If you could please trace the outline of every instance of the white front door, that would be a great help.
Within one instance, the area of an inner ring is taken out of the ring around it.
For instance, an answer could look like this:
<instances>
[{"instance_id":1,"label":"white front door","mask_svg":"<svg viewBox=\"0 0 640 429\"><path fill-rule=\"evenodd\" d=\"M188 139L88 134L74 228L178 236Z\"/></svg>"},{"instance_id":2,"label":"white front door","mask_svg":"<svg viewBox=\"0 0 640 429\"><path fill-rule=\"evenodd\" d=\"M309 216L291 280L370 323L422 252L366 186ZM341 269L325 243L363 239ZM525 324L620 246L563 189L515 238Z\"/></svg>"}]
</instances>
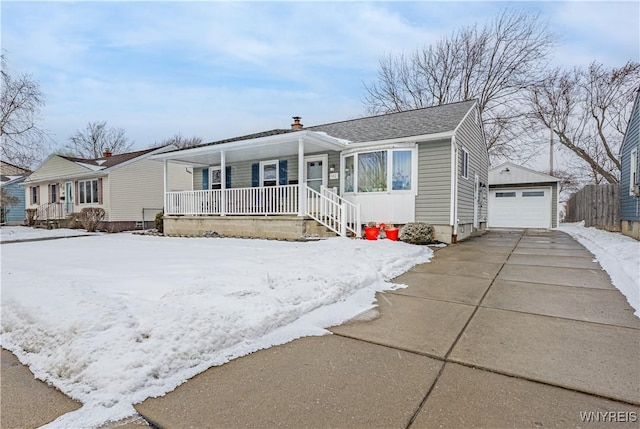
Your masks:
<instances>
[{"instance_id":1,"label":"white front door","mask_svg":"<svg viewBox=\"0 0 640 429\"><path fill-rule=\"evenodd\" d=\"M320 192L322 186L327 186L328 166L327 168L328 159L328 155L319 155L317 156L313 156L305 157L305 180L308 186L318 192Z\"/></svg>"}]
</instances>

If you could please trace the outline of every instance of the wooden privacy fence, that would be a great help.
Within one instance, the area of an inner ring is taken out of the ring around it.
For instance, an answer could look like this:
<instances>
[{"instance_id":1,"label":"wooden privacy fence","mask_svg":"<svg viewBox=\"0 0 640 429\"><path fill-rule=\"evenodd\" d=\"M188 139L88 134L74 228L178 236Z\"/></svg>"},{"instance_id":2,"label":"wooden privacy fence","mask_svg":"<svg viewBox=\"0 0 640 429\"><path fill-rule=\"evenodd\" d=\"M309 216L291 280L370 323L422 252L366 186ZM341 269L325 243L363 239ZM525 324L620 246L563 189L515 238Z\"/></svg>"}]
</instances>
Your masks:
<instances>
[{"instance_id":1,"label":"wooden privacy fence","mask_svg":"<svg viewBox=\"0 0 640 429\"><path fill-rule=\"evenodd\" d=\"M620 231L620 203L619 184L602 184L600 185L587 185L582 189L572 195L566 204L566 211L565 222L579 222L584 220L586 227L595 227L609 231Z\"/></svg>"}]
</instances>

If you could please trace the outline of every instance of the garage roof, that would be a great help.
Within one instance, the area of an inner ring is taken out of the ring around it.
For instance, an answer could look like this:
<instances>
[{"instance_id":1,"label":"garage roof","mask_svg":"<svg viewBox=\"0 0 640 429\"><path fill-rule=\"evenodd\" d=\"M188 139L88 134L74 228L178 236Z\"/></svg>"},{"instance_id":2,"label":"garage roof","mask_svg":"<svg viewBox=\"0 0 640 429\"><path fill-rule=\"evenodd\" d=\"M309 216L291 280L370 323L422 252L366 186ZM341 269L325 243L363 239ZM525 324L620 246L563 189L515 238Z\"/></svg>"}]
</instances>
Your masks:
<instances>
[{"instance_id":1,"label":"garage roof","mask_svg":"<svg viewBox=\"0 0 640 429\"><path fill-rule=\"evenodd\" d=\"M489 170L489 176L488 181L490 185L525 184L559 182L561 180L551 175L543 173L509 162L506 162L498 166Z\"/></svg>"}]
</instances>

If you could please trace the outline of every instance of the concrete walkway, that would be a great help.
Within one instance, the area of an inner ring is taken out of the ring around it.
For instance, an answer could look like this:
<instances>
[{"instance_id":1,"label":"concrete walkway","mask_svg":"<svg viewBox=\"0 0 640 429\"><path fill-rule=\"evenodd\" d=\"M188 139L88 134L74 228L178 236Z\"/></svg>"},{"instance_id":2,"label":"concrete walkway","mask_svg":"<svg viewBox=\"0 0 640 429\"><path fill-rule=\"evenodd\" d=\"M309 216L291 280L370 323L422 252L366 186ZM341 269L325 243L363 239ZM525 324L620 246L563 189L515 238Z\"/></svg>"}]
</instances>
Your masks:
<instances>
[{"instance_id":1,"label":"concrete walkway","mask_svg":"<svg viewBox=\"0 0 640 429\"><path fill-rule=\"evenodd\" d=\"M352 322L332 329L334 335L300 339L285 345L257 352L200 374L163 397L148 400L136 406L138 413L159 428L325 427L348 428L516 428L588 428L593 427L638 428L640 420L640 320L588 251L563 232L492 231L484 236L439 250L432 262L417 266L394 281L410 285L405 289L378 295L379 308ZM3 352L2 395L2 428L15 426L5 425L5 413L18 416L19 400L5 408L5 393L18 387L6 387Z\"/></svg>"}]
</instances>

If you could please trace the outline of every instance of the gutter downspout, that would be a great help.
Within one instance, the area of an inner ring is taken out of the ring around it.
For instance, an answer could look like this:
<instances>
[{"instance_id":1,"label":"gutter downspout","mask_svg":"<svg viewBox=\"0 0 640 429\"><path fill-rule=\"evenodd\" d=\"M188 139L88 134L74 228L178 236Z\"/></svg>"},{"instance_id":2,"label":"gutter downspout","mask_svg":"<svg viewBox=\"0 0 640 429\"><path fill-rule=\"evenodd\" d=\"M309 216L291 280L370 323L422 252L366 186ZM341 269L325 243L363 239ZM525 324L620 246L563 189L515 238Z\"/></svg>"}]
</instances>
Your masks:
<instances>
[{"instance_id":1,"label":"gutter downspout","mask_svg":"<svg viewBox=\"0 0 640 429\"><path fill-rule=\"evenodd\" d=\"M454 169L452 173L452 177L453 187L452 191L453 197L453 205L452 209L453 213L453 233L451 239L452 244L456 244L458 240L458 203L457 205L458 197L458 167L459 169L458 160L458 153L455 136L455 132L451 138L452 146L452 153L454 157L453 163Z\"/></svg>"}]
</instances>

